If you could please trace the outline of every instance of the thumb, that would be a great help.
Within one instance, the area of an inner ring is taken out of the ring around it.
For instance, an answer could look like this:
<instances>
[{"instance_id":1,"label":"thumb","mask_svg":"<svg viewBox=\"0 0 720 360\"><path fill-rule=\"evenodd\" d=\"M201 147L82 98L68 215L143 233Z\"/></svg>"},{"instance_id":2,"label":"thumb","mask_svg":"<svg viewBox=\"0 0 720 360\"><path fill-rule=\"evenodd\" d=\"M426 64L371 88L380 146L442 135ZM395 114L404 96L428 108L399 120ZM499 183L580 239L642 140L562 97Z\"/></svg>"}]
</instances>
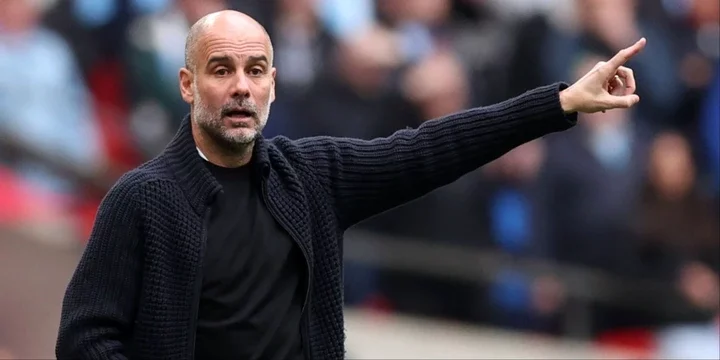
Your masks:
<instances>
[{"instance_id":1,"label":"thumb","mask_svg":"<svg viewBox=\"0 0 720 360\"><path fill-rule=\"evenodd\" d=\"M613 108L630 108L636 104L641 100L637 94L630 94L632 95L618 96L609 96L608 99L607 104Z\"/></svg>"}]
</instances>

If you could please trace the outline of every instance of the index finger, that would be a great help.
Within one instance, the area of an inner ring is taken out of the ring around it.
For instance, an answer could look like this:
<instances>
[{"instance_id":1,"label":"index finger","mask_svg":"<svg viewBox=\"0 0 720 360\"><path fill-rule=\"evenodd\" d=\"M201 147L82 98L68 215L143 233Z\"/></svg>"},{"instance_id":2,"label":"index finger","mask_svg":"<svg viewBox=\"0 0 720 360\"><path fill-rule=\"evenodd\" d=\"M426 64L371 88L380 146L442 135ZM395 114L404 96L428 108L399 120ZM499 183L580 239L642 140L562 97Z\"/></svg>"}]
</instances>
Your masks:
<instances>
[{"instance_id":1,"label":"index finger","mask_svg":"<svg viewBox=\"0 0 720 360\"><path fill-rule=\"evenodd\" d=\"M630 59L640 52L644 47L646 43L646 39L643 37L634 44L629 47L619 51L617 54L606 63L606 66L612 69L613 73L621 66L623 65Z\"/></svg>"}]
</instances>

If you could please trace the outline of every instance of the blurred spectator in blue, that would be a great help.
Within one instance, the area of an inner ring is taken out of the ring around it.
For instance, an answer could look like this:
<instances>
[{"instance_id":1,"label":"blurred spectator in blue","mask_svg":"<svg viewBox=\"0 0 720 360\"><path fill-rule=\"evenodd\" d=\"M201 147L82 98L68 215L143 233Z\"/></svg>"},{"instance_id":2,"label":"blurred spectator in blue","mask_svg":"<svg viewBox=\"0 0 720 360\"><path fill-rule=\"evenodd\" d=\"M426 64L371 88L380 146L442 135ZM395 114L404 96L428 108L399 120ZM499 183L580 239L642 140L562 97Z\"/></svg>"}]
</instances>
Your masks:
<instances>
[{"instance_id":1,"label":"blurred spectator in blue","mask_svg":"<svg viewBox=\"0 0 720 360\"><path fill-rule=\"evenodd\" d=\"M21 141L40 151L60 157L83 170L95 171L104 163L104 155L99 134L95 124L92 100L83 82L74 56L67 44L60 36L42 26L39 21L41 15L37 0L2 0L0 4L0 70L3 74L0 81L0 131ZM78 189L70 182L44 166L34 162L20 161L11 165L26 179L51 191L70 194Z\"/></svg>"},{"instance_id":2,"label":"blurred spectator in blue","mask_svg":"<svg viewBox=\"0 0 720 360\"><path fill-rule=\"evenodd\" d=\"M358 33L365 31L374 25L375 21L375 0L355 0L351 1L343 0L312 0L315 4L319 17L325 27L334 38L343 39Z\"/></svg>"},{"instance_id":3,"label":"blurred spectator in blue","mask_svg":"<svg viewBox=\"0 0 720 360\"><path fill-rule=\"evenodd\" d=\"M443 35L447 32L452 8L450 0L419 0L410 2L401 0L376 0L379 23L395 31L398 41L399 50L404 62L413 63L422 59L433 52L443 40Z\"/></svg>"},{"instance_id":4,"label":"blurred spectator in blue","mask_svg":"<svg viewBox=\"0 0 720 360\"><path fill-rule=\"evenodd\" d=\"M68 13L60 15L70 15L71 19L59 19L66 23L71 22L69 33L76 33L80 29L85 30L85 35L90 37L90 43L76 43L76 49L81 50L85 47L93 48L98 61L114 60L120 58L126 50L124 39L128 26L135 16L155 11L165 6L168 0L73 0L65 2L69 5ZM71 28L78 28L77 31Z\"/></svg>"},{"instance_id":5,"label":"blurred spectator in blue","mask_svg":"<svg viewBox=\"0 0 720 360\"><path fill-rule=\"evenodd\" d=\"M536 235L539 226L538 221L542 219L537 212L544 210L538 206L537 191L539 172L545 160L545 145L542 139L520 146L487 166L484 172L487 178L486 185L492 189L487 203L490 226L490 236L497 249L514 256L528 258L543 258L547 256L547 250ZM550 274L528 274L508 269L499 272L490 289L491 319L497 325L516 329L549 332L558 331L558 310L562 304L564 296L562 284Z\"/></svg>"},{"instance_id":6,"label":"blurred spectator in blue","mask_svg":"<svg viewBox=\"0 0 720 360\"><path fill-rule=\"evenodd\" d=\"M119 12L119 8L122 3L120 0L73 0L71 3L73 15L80 23L86 27L94 28L108 24L116 17Z\"/></svg>"}]
</instances>

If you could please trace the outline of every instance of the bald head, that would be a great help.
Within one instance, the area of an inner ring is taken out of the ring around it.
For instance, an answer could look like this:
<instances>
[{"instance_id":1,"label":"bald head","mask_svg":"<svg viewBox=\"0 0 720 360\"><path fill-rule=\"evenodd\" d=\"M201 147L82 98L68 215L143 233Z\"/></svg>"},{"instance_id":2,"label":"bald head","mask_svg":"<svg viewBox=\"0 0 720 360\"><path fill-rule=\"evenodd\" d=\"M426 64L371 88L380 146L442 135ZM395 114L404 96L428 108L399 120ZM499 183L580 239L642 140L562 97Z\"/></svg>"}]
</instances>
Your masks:
<instances>
[{"instance_id":1,"label":"bald head","mask_svg":"<svg viewBox=\"0 0 720 360\"><path fill-rule=\"evenodd\" d=\"M270 62L272 65L273 53L272 44L269 35L264 27L251 17L241 12L233 10L221 10L223 11L214 12L202 17L192 25L186 38L185 51L185 67L194 72L197 64L196 57L198 46L206 35L215 33L220 34L224 33L230 28L248 31L261 31L266 38L269 51Z\"/></svg>"},{"instance_id":2,"label":"bald head","mask_svg":"<svg viewBox=\"0 0 720 360\"><path fill-rule=\"evenodd\" d=\"M193 133L197 146L210 158L216 155L215 161L228 160L225 165L236 166L247 159L249 149L268 121L271 104L275 98L275 84L276 70L272 65L273 54L271 41L265 29L256 21L243 13L225 10L206 15L193 24L188 34L185 51L186 66L179 70L179 87L183 100L190 105Z\"/></svg>"}]
</instances>

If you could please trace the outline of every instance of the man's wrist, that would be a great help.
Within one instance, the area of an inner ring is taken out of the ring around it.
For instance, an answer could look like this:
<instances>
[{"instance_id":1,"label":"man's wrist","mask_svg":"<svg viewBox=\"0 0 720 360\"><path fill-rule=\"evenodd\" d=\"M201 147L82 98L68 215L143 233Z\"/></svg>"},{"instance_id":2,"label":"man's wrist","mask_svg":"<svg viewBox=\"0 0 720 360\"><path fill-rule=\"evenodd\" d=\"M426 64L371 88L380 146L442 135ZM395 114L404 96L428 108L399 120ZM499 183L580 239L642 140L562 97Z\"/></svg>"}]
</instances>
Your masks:
<instances>
[{"instance_id":1,"label":"man's wrist","mask_svg":"<svg viewBox=\"0 0 720 360\"><path fill-rule=\"evenodd\" d=\"M565 114L570 114L576 112L576 109L573 104L571 94L567 92L569 88L567 88L560 91L559 96L560 104L562 109Z\"/></svg>"}]
</instances>

